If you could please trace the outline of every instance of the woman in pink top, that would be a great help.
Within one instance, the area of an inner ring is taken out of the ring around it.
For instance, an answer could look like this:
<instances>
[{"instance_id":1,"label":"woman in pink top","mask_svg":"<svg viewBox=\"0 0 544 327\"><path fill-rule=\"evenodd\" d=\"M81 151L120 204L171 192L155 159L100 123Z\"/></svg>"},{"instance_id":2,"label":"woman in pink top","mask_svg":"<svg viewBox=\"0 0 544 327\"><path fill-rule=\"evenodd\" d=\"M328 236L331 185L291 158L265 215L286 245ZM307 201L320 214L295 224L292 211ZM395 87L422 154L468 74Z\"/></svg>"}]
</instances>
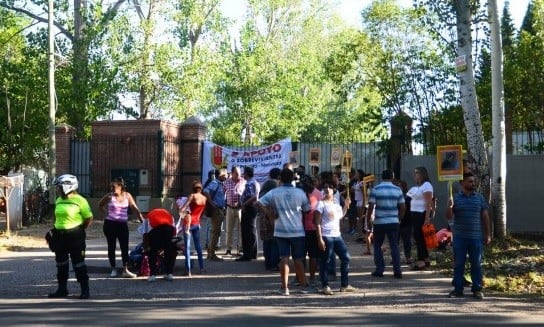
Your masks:
<instances>
[{"instance_id":1,"label":"woman in pink top","mask_svg":"<svg viewBox=\"0 0 544 327\"><path fill-rule=\"evenodd\" d=\"M302 181L302 187L307 196L311 207L310 211L303 213L305 234L306 250L309 260L308 271L309 269L309 283L314 286L315 282L315 277L317 270L317 264L320 253L317 237L316 227L314 223L314 213L318 203L322 200L322 194L320 190L315 187L315 182L311 176L305 176Z\"/></svg>"},{"instance_id":2,"label":"woman in pink top","mask_svg":"<svg viewBox=\"0 0 544 327\"><path fill-rule=\"evenodd\" d=\"M179 210L180 214L184 214L183 229L184 233L185 257L185 267L186 271L185 274L190 277L191 275L191 262L190 258L191 248L191 237L193 240L195 248L197 253L200 271L200 273L204 272L202 249L200 239L200 219L205 208L207 199L202 193L202 184L198 181L194 181L192 187L193 193L189 195L187 201ZM186 209L190 208L190 212Z\"/></svg>"},{"instance_id":3,"label":"woman in pink top","mask_svg":"<svg viewBox=\"0 0 544 327\"><path fill-rule=\"evenodd\" d=\"M104 235L106 236L108 247L108 256L110 265L112 269L110 277L117 277L116 260L115 256L117 239L119 242L123 266L123 271L122 276L126 278L133 278L137 276L128 270L128 265L129 257L128 253L129 241L128 218L128 209L130 205L141 221L143 221L143 217L134 200L131 194L126 191L124 180L120 177L116 177L111 183L111 193L106 194L100 201L98 205L99 210L105 214L103 229Z\"/></svg>"}]
</instances>

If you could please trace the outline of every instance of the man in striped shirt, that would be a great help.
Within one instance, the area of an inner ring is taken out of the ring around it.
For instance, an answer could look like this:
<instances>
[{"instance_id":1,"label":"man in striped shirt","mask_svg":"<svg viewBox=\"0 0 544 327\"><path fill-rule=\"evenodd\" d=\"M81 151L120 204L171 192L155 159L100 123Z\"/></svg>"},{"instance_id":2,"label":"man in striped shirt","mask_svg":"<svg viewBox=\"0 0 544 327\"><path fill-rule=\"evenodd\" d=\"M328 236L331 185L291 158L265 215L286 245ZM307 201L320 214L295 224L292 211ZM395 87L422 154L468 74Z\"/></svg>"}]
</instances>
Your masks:
<instances>
[{"instance_id":1,"label":"man in striped shirt","mask_svg":"<svg viewBox=\"0 0 544 327\"><path fill-rule=\"evenodd\" d=\"M225 219L226 223L226 245L227 249L225 255L231 255L232 243L234 238L233 233L236 225L237 235L236 239L237 241L237 250L239 255L239 248L241 237L241 231L240 227L241 217L241 204L240 199L245 187L245 181L241 176L240 168L236 166L232 166L231 175L224 183L224 188L226 199L226 215Z\"/></svg>"},{"instance_id":2,"label":"man in striped shirt","mask_svg":"<svg viewBox=\"0 0 544 327\"><path fill-rule=\"evenodd\" d=\"M448 207L446 213L446 218L450 220L454 218L453 231L454 275L454 290L449 293L449 297L463 297L465 263L467 255L471 266L470 270L472 281L471 290L475 299L483 299L482 287L483 275L481 264L484 244L488 245L491 241L491 233L490 221L487 202L482 194L476 192L475 181L475 176L471 173L464 173L462 183L462 192L456 193L453 198L448 200Z\"/></svg>"},{"instance_id":3,"label":"man in striped shirt","mask_svg":"<svg viewBox=\"0 0 544 327\"><path fill-rule=\"evenodd\" d=\"M406 209L404 196L402 190L393 184L394 174L392 170L384 170L381 177L382 181L379 185L373 188L369 197L369 206L367 212L367 221L371 221L370 220L374 211L373 233L374 243L374 254L375 270L371 275L375 277L382 277L385 269L385 261L383 255L382 247L386 234L391 249L391 253L393 264L394 277L401 279L402 275L400 260L400 254L398 246L400 219L399 217L403 217Z\"/></svg>"}]
</instances>

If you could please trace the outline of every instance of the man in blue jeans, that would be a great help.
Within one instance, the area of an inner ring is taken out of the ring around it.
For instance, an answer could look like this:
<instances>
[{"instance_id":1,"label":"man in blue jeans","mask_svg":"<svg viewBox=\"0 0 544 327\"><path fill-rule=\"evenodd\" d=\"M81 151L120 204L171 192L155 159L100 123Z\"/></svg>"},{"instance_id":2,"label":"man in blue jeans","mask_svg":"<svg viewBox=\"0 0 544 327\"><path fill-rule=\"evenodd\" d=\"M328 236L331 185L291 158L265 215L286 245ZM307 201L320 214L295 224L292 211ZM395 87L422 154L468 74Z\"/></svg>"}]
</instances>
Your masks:
<instances>
[{"instance_id":1,"label":"man in blue jeans","mask_svg":"<svg viewBox=\"0 0 544 327\"><path fill-rule=\"evenodd\" d=\"M483 243L488 244L491 242L490 229L490 224L488 212L488 204L484 197L479 193L475 192L475 179L473 173L464 173L462 183L462 191L454 195L448 202L448 208L446 212L446 218L449 220L454 219L453 229L454 275L454 290L449 293L449 297L462 297L464 285L464 271L467 254L471 265L470 271L472 282L471 290L474 298L483 299L482 286L483 275L482 270L481 263L483 251Z\"/></svg>"},{"instance_id":2,"label":"man in blue jeans","mask_svg":"<svg viewBox=\"0 0 544 327\"><path fill-rule=\"evenodd\" d=\"M375 277L383 277L385 265L382 248L386 234L390 245L393 264L394 277L401 279L402 275L400 260L400 254L398 244L398 240L400 221L400 217L403 217L406 209L404 195L401 189L392 183L394 178L394 174L392 170L384 170L381 177L382 182L372 189L369 198L369 204L367 212L367 221L371 221L372 213L374 212L373 232L374 244L374 254L375 270L371 275Z\"/></svg>"}]
</instances>

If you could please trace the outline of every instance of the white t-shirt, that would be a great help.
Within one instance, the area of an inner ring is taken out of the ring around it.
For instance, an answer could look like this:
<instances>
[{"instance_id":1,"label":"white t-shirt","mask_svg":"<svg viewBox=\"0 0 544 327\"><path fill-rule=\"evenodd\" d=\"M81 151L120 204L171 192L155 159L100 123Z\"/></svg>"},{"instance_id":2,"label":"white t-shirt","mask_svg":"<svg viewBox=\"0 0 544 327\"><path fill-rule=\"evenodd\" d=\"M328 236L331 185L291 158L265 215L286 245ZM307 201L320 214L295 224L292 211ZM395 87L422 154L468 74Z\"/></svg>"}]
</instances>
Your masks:
<instances>
[{"instance_id":1,"label":"white t-shirt","mask_svg":"<svg viewBox=\"0 0 544 327\"><path fill-rule=\"evenodd\" d=\"M425 182L421 185L412 187L407 193L407 194L411 199L410 207L412 212L426 212L426 206L425 202L424 193L431 192L431 196L433 193L433 188L430 182Z\"/></svg>"},{"instance_id":2,"label":"white t-shirt","mask_svg":"<svg viewBox=\"0 0 544 327\"><path fill-rule=\"evenodd\" d=\"M321 228L322 236L329 237L341 237L340 225L340 221L343 216L343 212L342 208L339 204L335 202L325 201L319 201L315 210L321 214Z\"/></svg>"},{"instance_id":3,"label":"white t-shirt","mask_svg":"<svg viewBox=\"0 0 544 327\"><path fill-rule=\"evenodd\" d=\"M354 187L354 199L356 202L356 206L359 207L363 207L364 203L363 204L364 199L363 192L363 181L360 181L356 183Z\"/></svg>"}]
</instances>

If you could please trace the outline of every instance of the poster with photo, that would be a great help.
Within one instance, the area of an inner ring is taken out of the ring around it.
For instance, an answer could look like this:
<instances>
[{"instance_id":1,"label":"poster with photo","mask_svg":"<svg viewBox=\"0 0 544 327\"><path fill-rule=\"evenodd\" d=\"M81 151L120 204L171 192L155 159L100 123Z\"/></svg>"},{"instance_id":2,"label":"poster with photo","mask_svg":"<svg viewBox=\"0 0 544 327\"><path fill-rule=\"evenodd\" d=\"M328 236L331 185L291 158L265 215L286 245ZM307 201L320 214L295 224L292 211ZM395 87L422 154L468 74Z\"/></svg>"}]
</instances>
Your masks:
<instances>
[{"instance_id":1,"label":"poster with photo","mask_svg":"<svg viewBox=\"0 0 544 327\"><path fill-rule=\"evenodd\" d=\"M342 158L342 163L341 170L346 173L349 173L352 167L352 156L350 152L346 150Z\"/></svg>"},{"instance_id":2,"label":"poster with photo","mask_svg":"<svg viewBox=\"0 0 544 327\"><path fill-rule=\"evenodd\" d=\"M342 153L340 148L338 147L336 147L331 149L331 167L335 167L339 165L342 157Z\"/></svg>"},{"instance_id":3,"label":"poster with photo","mask_svg":"<svg viewBox=\"0 0 544 327\"><path fill-rule=\"evenodd\" d=\"M295 168L299 166L299 160L300 156L299 151L291 151L289 154L289 164L291 164L293 168Z\"/></svg>"},{"instance_id":4,"label":"poster with photo","mask_svg":"<svg viewBox=\"0 0 544 327\"><path fill-rule=\"evenodd\" d=\"M310 148L310 157L309 164L312 166L319 166L320 164L320 148Z\"/></svg>"},{"instance_id":5,"label":"poster with photo","mask_svg":"<svg viewBox=\"0 0 544 327\"><path fill-rule=\"evenodd\" d=\"M444 181L461 180L463 176L462 145L448 145L446 146L438 146L436 154L437 158L437 165L438 177L439 181Z\"/></svg>"}]
</instances>

